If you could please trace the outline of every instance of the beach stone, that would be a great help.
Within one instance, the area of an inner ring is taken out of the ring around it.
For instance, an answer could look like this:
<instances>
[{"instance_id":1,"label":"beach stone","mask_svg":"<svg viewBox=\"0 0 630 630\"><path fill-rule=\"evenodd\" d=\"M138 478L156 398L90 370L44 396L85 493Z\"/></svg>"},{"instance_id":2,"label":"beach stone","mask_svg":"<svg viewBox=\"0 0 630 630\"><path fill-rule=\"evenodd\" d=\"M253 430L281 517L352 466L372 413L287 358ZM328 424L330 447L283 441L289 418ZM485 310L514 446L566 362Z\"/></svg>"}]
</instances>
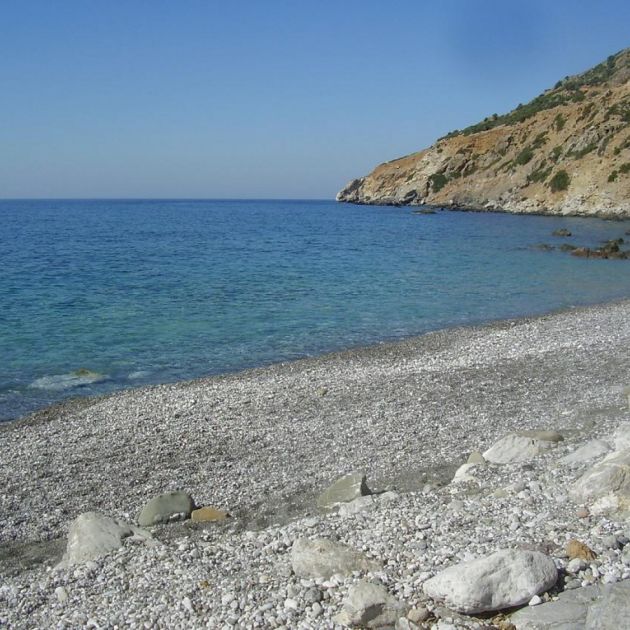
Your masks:
<instances>
[{"instance_id":1,"label":"beach stone","mask_svg":"<svg viewBox=\"0 0 630 630\"><path fill-rule=\"evenodd\" d=\"M406 611L405 606L392 597L382 585L363 580L350 587L348 594L343 603L343 610L334 620L343 625L370 628L390 627L395 624L398 618L405 615Z\"/></svg>"},{"instance_id":2,"label":"beach stone","mask_svg":"<svg viewBox=\"0 0 630 630\"><path fill-rule=\"evenodd\" d=\"M366 481L366 476L361 473L352 473L342 477L337 480L330 486L318 497L317 502L318 507L322 509L329 509L340 503L347 503L359 497L371 494Z\"/></svg>"},{"instance_id":3,"label":"beach stone","mask_svg":"<svg viewBox=\"0 0 630 630\"><path fill-rule=\"evenodd\" d=\"M153 498L143 507L138 519L138 523L144 527L167 522L178 516L185 518L190 517L191 513L195 506L191 496L183 492L173 492L160 495Z\"/></svg>"},{"instance_id":4,"label":"beach stone","mask_svg":"<svg viewBox=\"0 0 630 630\"><path fill-rule=\"evenodd\" d=\"M575 539L571 539L567 544L565 548L565 553L570 560L576 559L580 559L588 561L594 560L596 558L596 554L585 544Z\"/></svg>"},{"instance_id":5,"label":"beach stone","mask_svg":"<svg viewBox=\"0 0 630 630\"><path fill-rule=\"evenodd\" d=\"M560 459L561 464L577 464L601 457L612 451L610 446L606 441L594 439L586 443L567 455Z\"/></svg>"},{"instance_id":6,"label":"beach stone","mask_svg":"<svg viewBox=\"0 0 630 630\"><path fill-rule=\"evenodd\" d=\"M211 506L205 506L201 508L191 511L191 520L194 522L212 522L224 520L230 516L229 513L215 508Z\"/></svg>"},{"instance_id":7,"label":"beach stone","mask_svg":"<svg viewBox=\"0 0 630 630\"><path fill-rule=\"evenodd\" d=\"M120 547L124 538L134 535L139 535L145 538L151 538L151 534L130 525L97 512L87 512L79 515L71 524L69 529L67 547L61 562L61 566L84 563L101 557Z\"/></svg>"},{"instance_id":8,"label":"beach stone","mask_svg":"<svg viewBox=\"0 0 630 630\"><path fill-rule=\"evenodd\" d=\"M502 609L527 603L535 595L544 592L554 585L557 579L557 570L552 559L539 551L501 550L489 556L457 564L444 570L423 584L424 591L428 596L460 613L471 614Z\"/></svg>"},{"instance_id":9,"label":"beach stone","mask_svg":"<svg viewBox=\"0 0 630 630\"><path fill-rule=\"evenodd\" d=\"M584 473L571 488L570 493L573 498L578 501L591 501L595 499L610 499L610 508L615 510L615 502L617 510L624 503L630 502L630 448L622 451L612 453Z\"/></svg>"},{"instance_id":10,"label":"beach stone","mask_svg":"<svg viewBox=\"0 0 630 630\"><path fill-rule=\"evenodd\" d=\"M523 608L510 616L509 621L519 630L617 630L624 626L621 620L630 619L630 580L608 585L594 585L570 590L559 593L557 600L534 607Z\"/></svg>"},{"instance_id":11,"label":"beach stone","mask_svg":"<svg viewBox=\"0 0 630 630\"><path fill-rule=\"evenodd\" d=\"M343 544L334 542L328 539L322 538L311 540L304 538L297 538L293 544L291 552L291 562L294 573L300 577L328 578L335 574L349 575L354 571L375 571L380 569L380 564L370 560L363 554Z\"/></svg>"},{"instance_id":12,"label":"beach stone","mask_svg":"<svg viewBox=\"0 0 630 630\"><path fill-rule=\"evenodd\" d=\"M462 483L471 481L475 481L474 476L470 473L480 464L470 463L465 463L460 466L456 471L453 478L451 483Z\"/></svg>"},{"instance_id":13,"label":"beach stone","mask_svg":"<svg viewBox=\"0 0 630 630\"><path fill-rule=\"evenodd\" d=\"M517 433L508 434L502 438L482 454L488 462L500 464L525 461L535 457L545 451L556 446L558 441L556 432L539 431L523 432L524 433L530 433L533 435L525 435Z\"/></svg>"},{"instance_id":14,"label":"beach stone","mask_svg":"<svg viewBox=\"0 0 630 630\"><path fill-rule=\"evenodd\" d=\"M473 451L469 456L466 463L469 464L479 464L483 465L487 463L483 456L481 452L477 451Z\"/></svg>"},{"instance_id":15,"label":"beach stone","mask_svg":"<svg viewBox=\"0 0 630 630\"><path fill-rule=\"evenodd\" d=\"M559 442L564 440L563 436L558 432L550 430L539 430L521 430L516 432L517 435L530 438L544 441L555 442Z\"/></svg>"},{"instance_id":16,"label":"beach stone","mask_svg":"<svg viewBox=\"0 0 630 630\"><path fill-rule=\"evenodd\" d=\"M359 497L347 503L340 504L338 512L340 516L345 517L351 516L359 513L368 511L374 508L376 501L372 495L368 495Z\"/></svg>"},{"instance_id":17,"label":"beach stone","mask_svg":"<svg viewBox=\"0 0 630 630\"><path fill-rule=\"evenodd\" d=\"M616 430L613 435L614 450L619 451L627 449L630 449L630 422L626 422L621 424Z\"/></svg>"}]
</instances>

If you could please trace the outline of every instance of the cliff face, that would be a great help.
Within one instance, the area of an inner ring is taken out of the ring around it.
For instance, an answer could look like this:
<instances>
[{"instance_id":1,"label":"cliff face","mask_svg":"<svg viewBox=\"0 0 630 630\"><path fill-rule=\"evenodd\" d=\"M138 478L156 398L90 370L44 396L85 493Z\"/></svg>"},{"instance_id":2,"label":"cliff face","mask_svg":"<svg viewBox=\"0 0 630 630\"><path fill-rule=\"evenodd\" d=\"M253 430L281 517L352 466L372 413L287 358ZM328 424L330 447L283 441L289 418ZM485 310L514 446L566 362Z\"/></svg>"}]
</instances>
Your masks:
<instances>
[{"instance_id":1,"label":"cliff face","mask_svg":"<svg viewBox=\"0 0 630 630\"><path fill-rule=\"evenodd\" d=\"M493 116L464 130L452 132L427 149L380 165L370 175L351 181L337 196L337 201L364 204L407 205L423 204L480 210L501 210L506 212L630 217L630 49L625 49L583 74L566 78L532 101L503 116Z\"/></svg>"}]
</instances>

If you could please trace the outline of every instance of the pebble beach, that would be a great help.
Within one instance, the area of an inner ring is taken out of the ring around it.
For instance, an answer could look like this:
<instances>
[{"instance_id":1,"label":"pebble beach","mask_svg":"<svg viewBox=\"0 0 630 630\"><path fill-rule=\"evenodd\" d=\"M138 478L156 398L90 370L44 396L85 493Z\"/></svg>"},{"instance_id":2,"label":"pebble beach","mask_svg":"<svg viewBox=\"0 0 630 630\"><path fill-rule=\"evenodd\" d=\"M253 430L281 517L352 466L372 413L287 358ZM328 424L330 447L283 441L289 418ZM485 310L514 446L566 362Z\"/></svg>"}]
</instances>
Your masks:
<instances>
[{"instance_id":1,"label":"pebble beach","mask_svg":"<svg viewBox=\"0 0 630 630\"><path fill-rule=\"evenodd\" d=\"M543 316L440 331L399 342L356 349L223 376L120 392L107 397L72 401L0 426L0 626L15 628L341 628L345 627L422 628L558 628L558 606L574 616L575 627L609 627L606 616L630 609L630 524L627 507L630 496L630 418L626 388L630 383L630 300ZM77 560L66 546L73 522L84 513L96 513L121 527L120 544ZM222 518L205 521L177 512L163 522L141 526L138 519L148 501L174 491L190 496L194 509L210 505ZM466 594L442 573L462 563L461 577L474 562L499 561L503 585L490 584L482 596ZM530 593L509 594L510 571L524 558L534 557ZM344 498L322 506L321 493L348 474L366 479ZM610 488L596 491L589 473L612 460L616 476ZM535 569L542 557L547 564L540 581Z\"/></svg>"}]
</instances>

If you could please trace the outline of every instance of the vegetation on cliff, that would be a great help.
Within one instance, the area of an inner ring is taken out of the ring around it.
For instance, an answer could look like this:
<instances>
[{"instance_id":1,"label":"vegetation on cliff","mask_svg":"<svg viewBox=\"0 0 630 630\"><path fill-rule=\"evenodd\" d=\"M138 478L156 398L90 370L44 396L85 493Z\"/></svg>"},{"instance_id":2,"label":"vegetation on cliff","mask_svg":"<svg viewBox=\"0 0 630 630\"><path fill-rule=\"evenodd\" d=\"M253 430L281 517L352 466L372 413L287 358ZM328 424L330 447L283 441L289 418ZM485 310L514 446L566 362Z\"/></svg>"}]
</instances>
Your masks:
<instances>
[{"instance_id":1,"label":"vegetation on cliff","mask_svg":"<svg viewBox=\"0 0 630 630\"><path fill-rule=\"evenodd\" d=\"M380 204L427 204L480 209L499 209L514 212L525 212L630 216L630 148L630 49L625 49L584 73L562 79L551 89L504 115L495 114L472 126L451 132L423 151L380 165L368 176L352 181L337 197L340 201Z\"/></svg>"}]
</instances>

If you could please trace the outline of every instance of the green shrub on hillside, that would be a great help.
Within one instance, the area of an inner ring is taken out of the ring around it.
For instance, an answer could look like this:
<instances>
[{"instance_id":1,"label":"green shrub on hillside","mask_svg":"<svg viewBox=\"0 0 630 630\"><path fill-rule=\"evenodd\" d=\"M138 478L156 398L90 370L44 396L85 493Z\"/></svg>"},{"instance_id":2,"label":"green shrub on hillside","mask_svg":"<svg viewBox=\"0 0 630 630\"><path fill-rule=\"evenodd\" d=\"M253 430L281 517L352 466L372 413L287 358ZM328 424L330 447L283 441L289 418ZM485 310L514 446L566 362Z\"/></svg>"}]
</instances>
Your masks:
<instances>
[{"instance_id":1,"label":"green shrub on hillside","mask_svg":"<svg viewBox=\"0 0 630 630\"><path fill-rule=\"evenodd\" d=\"M627 163L622 164L619 169L620 173L624 174L628 174L626 173L630 172L630 162L625 162Z\"/></svg>"},{"instance_id":2,"label":"green shrub on hillside","mask_svg":"<svg viewBox=\"0 0 630 630\"><path fill-rule=\"evenodd\" d=\"M570 177L565 170L560 170L552 178L549 183L550 188L552 192L557 192L562 191L567 189L570 183Z\"/></svg>"},{"instance_id":3,"label":"green shrub on hillside","mask_svg":"<svg viewBox=\"0 0 630 630\"><path fill-rule=\"evenodd\" d=\"M566 118L560 113L558 113L555 118L554 121L554 125L556 129L557 132L561 131L564 127L566 123Z\"/></svg>"},{"instance_id":4,"label":"green shrub on hillside","mask_svg":"<svg viewBox=\"0 0 630 630\"><path fill-rule=\"evenodd\" d=\"M514 161L517 164L522 165L526 164L533 158L534 154L532 148L528 146L523 149L517 156Z\"/></svg>"},{"instance_id":5,"label":"green shrub on hillside","mask_svg":"<svg viewBox=\"0 0 630 630\"><path fill-rule=\"evenodd\" d=\"M447 176L443 173L435 173L429 177L429 182L430 180L433 192L437 192L443 188L447 184L449 180Z\"/></svg>"}]
</instances>

